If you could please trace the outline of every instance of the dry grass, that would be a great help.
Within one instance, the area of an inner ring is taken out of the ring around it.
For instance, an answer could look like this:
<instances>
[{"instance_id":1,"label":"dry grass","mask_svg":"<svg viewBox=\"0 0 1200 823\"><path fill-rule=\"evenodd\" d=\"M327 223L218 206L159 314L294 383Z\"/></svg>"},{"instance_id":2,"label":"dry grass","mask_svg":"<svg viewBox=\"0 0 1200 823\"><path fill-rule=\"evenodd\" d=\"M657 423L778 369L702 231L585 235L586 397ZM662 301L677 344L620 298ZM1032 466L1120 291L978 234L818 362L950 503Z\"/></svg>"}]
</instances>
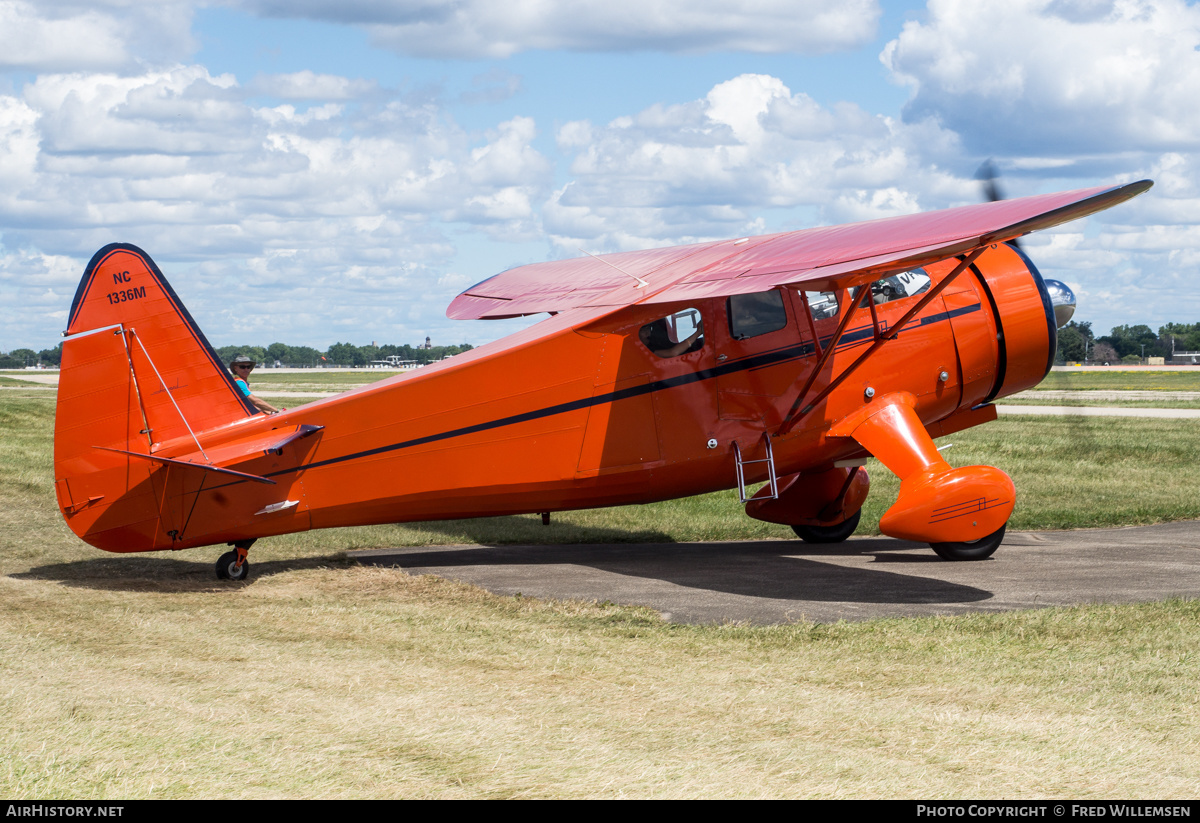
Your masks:
<instances>
[{"instance_id":1,"label":"dry grass","mask_svg":"<svg viewBox=\"0 0 1200 823\"><path fill-rule=\"evenodd\" d=\"M353 545L392 545L401 534L436 543L486 537L489 521L387 530L339 530L265 541L255 547L255 577L248 585L217 584L208 552L114 557L92 551L69 534L54 508L49 481L51 396L13 400L3 395L0 412L0 792L11 797L1077 797L1193 797L1200 764L1196 679L1200 648L1200 606L1195 601L829 625L695 627L663 623L654 612L613 606L499 597L463 584L348 564L339 550ZM1022 483L1047 474L1058 496L1038 517L1117 506L1130 486L1176 473L1194 490L1194 429L1185 421L1134 421L1152 427L1073 432L1059 419L1000 422L954 437L953 462L988 453L1017 476L1025 510L1031 494ZM586 529L676 539L707 519L759 528L716 495L695 501L580 514ZM1110 478L1114 500L1088 500L1090 472ZM528 518L502 518L532 532L550 532Z\"/></svg>"},{"instance_id":2,"label":"dry grass","mask_svg":"<svg viewBox=\"0 0 1200 823\"><path fill-rule=\"evenodd\" d=\"M193 575L125 578L85 565L1 579L0 634L7 648L0 674L0 712L6 728L0 783L8 796L67 797L1193 797L1198 756L1195 679L1200 608L1194 603L1053 610L1015 615L765 628L668 626L647 612L608 606L501 598L466 586L391 570L337 567L282 571L233 588L212 585L207 563Z\"/></svg>"}]
</instances>

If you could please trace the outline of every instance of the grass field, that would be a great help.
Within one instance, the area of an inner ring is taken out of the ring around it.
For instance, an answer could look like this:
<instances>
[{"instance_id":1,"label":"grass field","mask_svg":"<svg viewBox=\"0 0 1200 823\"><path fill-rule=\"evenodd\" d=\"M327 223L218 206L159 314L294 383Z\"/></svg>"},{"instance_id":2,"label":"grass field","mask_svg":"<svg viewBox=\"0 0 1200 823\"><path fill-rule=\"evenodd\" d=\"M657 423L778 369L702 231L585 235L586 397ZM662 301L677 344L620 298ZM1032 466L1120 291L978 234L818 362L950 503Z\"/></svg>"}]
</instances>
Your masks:
<instances>
[{"instance_id":1,"label":"grass field","mask_svg":"<svg viewBox=\"0 0 1200 823\"><path fill-rule=\"evenodd\" d=\"M531 517L318 532L260 541L255 547L256 577L245 585L218 584L211 575L215 549L164 555L110 556L91 549L69 534L54 505L50 469L53 394L0 393L0 791L8 797L1006 797L1141 798L1194 797L1200 765L1200 703L1195 686L1200 658L1200 604L1193 601L1043 610L1013 614L768 627L675 625L644 609L494 596L470 586L348 563L344 549L409 543L638 541L787 536L785 530L745 518L731 495L558 516L548 529ZM1014 528L1144 522L1200 516L1188 503L1199 481L1193 422L1035 418L998 422L949 437L951 463L991 462L1014 474L1020 493ZM896 487L879 468L863 524L872 528Z\"/></svg>"},{"instance_id":2,"label":"grass field","mask_svg":"<svg viewBox=\"0 0 1200 823\"><path fill-rule=\"evenodd\" d=\"M1170 371L1121 370L1115 368L1104 372L1090 371L1086 372L1052 371L1034 390L1062 390L1075 391L1098 390L1137 390L1200 391L1200 371Z\"/></svg>"}]
</instances>

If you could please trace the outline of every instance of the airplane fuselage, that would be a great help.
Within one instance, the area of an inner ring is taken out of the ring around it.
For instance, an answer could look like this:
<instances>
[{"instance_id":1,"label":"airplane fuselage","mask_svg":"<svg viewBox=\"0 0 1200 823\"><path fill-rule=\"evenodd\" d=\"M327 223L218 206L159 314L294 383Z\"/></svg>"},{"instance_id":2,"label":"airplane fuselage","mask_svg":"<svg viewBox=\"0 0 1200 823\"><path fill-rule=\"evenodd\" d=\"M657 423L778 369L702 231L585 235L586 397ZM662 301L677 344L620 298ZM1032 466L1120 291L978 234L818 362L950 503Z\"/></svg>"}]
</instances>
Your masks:
<instances>
[{"instance_id":1,"label":"airplane fuselage","mask_svg":"<svg viewBox=\"0 0 1200 823\"><path fill-rule=\"evenodd\" d=\"M934 436L993 419L987 402L1037 384L1049 370L1055 347L1054 319L1042 279L1019 251L1002 244L989 248L892 339L887 334L921 296L864 301L814 379L812 374L854 299L844 290L821 295L781 286L774 320L739 335L734 298L631 306L615 312L572 310L445 362L274 415L256 415L197 434L147 444L160 462L110 455L97 464L96 489L123 476L124 502L93 500L83 479L59 494L70 527L93 546L119 552L178 549L317 528L556 511L656 501L735 487L735 442L747 461L765 456L764 434L770 438L777 475L816 472L867 454L851 437L830 435L831 426L882 397L905 391L916 397L916 414ZM237 452L237 444L318 426L275 452L251 454L227 466L274 483L201 473L166 461L201 447L209 456ZM665 356L647 346L645 329L666 317L677 323L703 321L695 350ZM876 342L879 350L807 413L794 415L802 386L811 400ZM955 259L924 267L932 288L959 262ZM747 463L747 482L765 479L765 463Z\"/></svg>"}]
</instances>

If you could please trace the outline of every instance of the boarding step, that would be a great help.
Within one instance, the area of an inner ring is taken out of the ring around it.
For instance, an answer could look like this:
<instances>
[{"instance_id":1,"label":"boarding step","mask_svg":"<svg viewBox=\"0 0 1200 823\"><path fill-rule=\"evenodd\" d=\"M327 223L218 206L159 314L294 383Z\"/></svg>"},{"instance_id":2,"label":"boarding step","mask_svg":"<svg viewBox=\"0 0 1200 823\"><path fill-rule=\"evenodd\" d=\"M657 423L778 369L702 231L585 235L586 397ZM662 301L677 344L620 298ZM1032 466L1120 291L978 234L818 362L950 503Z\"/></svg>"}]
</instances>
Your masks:
<instances>
[{"instance_id":1,"label":"boarding step","mask_svg":"<svg viewBox=\"0 0 1200 823\"><path fill-rule=\"evenodd\" d=\"M746 493L745 467L756 464L763 463L767 464L767 471L768 475L767 484L770 493L756 498L760 500L769 500L778 498L778 486L770 434L764 431L762 438L766 457L760 459L750 460L745 459L738 443L734 439L733 444L735 460L736 475L740 500L744 505L751 498Z\"/></svg>"}]
</instances>

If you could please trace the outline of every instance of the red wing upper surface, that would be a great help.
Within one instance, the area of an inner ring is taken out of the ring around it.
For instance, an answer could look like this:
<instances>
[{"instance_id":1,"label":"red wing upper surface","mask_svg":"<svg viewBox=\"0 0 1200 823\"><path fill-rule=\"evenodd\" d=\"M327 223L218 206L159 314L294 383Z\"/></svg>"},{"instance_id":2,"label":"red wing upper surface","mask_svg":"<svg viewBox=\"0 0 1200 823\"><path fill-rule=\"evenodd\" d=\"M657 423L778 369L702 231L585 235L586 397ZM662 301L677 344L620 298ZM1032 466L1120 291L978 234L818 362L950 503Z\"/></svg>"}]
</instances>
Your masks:
<instances>
[{"instance_id":1,"label":"red wing upper surface","mask_svg":"<svg viewBox=\"0 0 1200 823\"><path fill-rule=\"evenodd\" d=\"M815 289L857 285L891 272L931 263L990 243L1001 242L1102 211L1144 192L1153 185L1149 180L1113 187L1102 187L1027 197L873 221L748 238L540 263L515 268L478 283L458 296L446 310L451 319L501 318L584 307L620 306L641 303L661 303L764 291L785 284L806 284Z\"/></svg>"}]
</instances>

